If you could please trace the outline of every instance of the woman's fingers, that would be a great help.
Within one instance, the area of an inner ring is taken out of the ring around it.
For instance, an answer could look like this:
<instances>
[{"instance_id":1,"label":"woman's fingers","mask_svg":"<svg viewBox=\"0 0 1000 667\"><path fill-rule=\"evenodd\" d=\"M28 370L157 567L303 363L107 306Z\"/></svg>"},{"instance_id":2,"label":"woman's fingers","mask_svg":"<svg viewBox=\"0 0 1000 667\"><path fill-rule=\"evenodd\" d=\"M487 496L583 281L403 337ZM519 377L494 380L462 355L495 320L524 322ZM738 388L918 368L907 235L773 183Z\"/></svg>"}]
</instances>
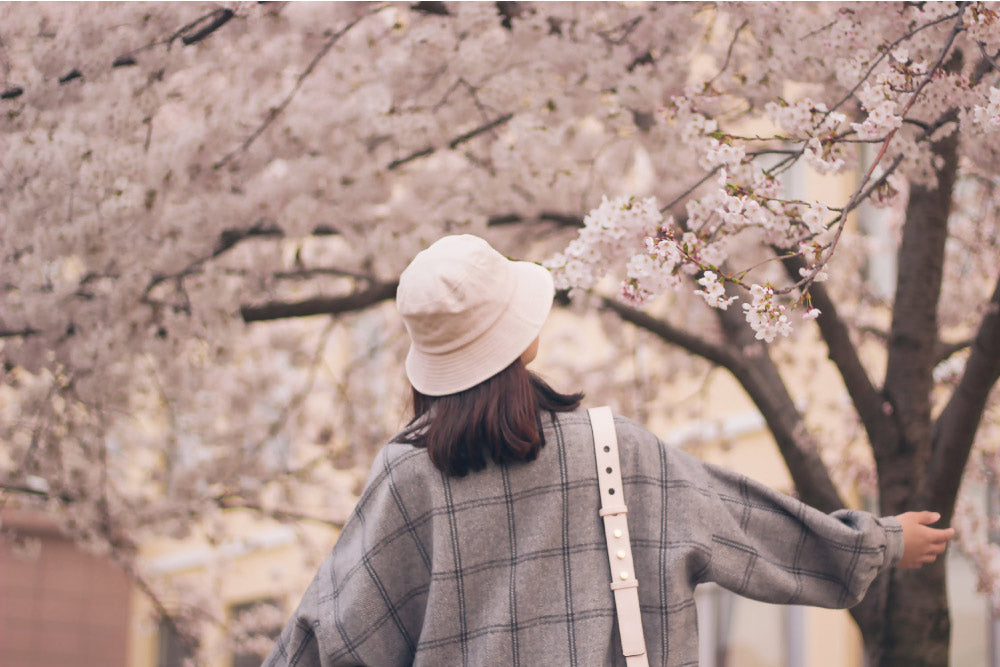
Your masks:
<instances>
[{"instance_id":1,"label":"woman's fingers","mask_svg":"<svg viewBox=\"0 0 1000 667\"><path fill-rule=\"evenodd\" d=\"M925 525L929 525L935 523L941 519L940 514L936 512L926 511L921 511L919 512L912 512L916 517L917 523Z\"/></svg>"},{"instance_id":2,"label":"woman's fingers","mask_svg":"<svg viewBox=\"0 0 1000 667\"><path fill-rule=\"evenodd\" d=\"M940 513L928 511L907 512L897 516L903 529L904 543L904 554L897 566L903 569L915 569L934 562L940 554L946 550L948 542L956 535L953 528L932 528L931 524L938 522L941 518Z\"/></svg>"},{"instance_id":3,"label":"woman's fingers","mask_svg":"<svg viewBox=\"0 0 1000 667\"><path fill-rule=\"evenodd\" d=\"M952 527L947 529L935 529L935 541L946 543L955 537L955 531Z\"/></svg>"}]
</instances>

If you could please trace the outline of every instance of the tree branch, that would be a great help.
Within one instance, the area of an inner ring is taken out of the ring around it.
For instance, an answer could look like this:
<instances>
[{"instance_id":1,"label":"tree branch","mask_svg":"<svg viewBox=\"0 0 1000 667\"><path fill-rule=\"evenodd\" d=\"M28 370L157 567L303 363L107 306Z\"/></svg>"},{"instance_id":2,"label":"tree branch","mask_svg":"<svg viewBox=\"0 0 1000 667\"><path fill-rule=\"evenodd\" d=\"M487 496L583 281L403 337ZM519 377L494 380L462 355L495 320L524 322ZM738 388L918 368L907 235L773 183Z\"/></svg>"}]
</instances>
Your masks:
<instances>
[{"instance_id":1,"label":"tree branch","mask_svg":"<svg viewBox=\"0 0 1000 667\"><path fill-rule=\"evenodd\" d=\"M176 36L180 36L181 40L184 45L189 45L194 44L203 40L224 25L234 16L234 12L227 8L219 8L212 13L194 23L187 26L171 39L171 42ZM202 23L206 23L203 27L194 32L190 31Z\"/></svg>"},{"instance_id":2,"label":"tree branch","mask_svg":"<svg viewBox=\"0 0 1000 667\"><path fill-rule=\"evenodd\" d=\"M747 326L741 311L734 309L723 310L713 309L721 325L728 348L740 351L741 362L730 370L759 409L773 437L803 502L828 513L840 509L845 506L819 454L819 447L809 432L801 415L764 343L755 339L753 331Z\"/></svg>"},{"instance_id":3,"label":"tree branch","mask_svg":"<svg viewBox=\"0 0 1000 667\"><path fill-rule=\"evenodd\" d=\"M295 393L281 411L277 418L268 425L265 433L249 446L243 447L226 461L228 469L217 477L223 483L230 484L240 473L247 460L257 460L264 447L282 432L291 418L310 394L314 385L317 372L323 363L324 354L336 321L332 317L319 335L319 340L310 360L307 377L300 390Z\"/></svg>"},{"instance_id":4,"label":"tree branch","mask_svg":"<svg viewBox=\"0 0 1000 667\"><path fill-rule=\"evenodd\" d=\"M857 350L850 338L848 327L838 313L834 302L822 284L814 283L809 292L813 304L821 313L816 322L827 347L829 357L838 369L853 404L865 428L876 456L888 455L888 450L898 438L898 430L891 418L884 413L882 406L884 400L881 394L872 383L858 355ZM800 255L794 255L787 258L782 264L793 281L800 277L800 271L806 268L806 263Z\"/></svg>"},{"instance_id":5,"label":"tree branch","mask_svg":"<svg viewBox=\"0 0 1000 667\"><path fill-rule=\"evenodd\" d=\"M52 497L46 487L30 485L26 483L13 481L0 481L0 491L6 494L10 493L22 495L33 496L46 500ZM68 496L60 499L66 502L73 499Z\"/></svg>"},{"instance_id":6,"label":"tree branch","mask_svg":"<svg viewBox=\"0 0 1000 667\"><path fill-rule=\"evenodd\" d=\"M601 307L616 314L619 318L651 333L668 343L679 347L690 353L705 359L732 372L735 366L740 363L739 357L723 345L711 342L705 338L680 329L641 310L629 306L615 299L608 297L601 297Z\"/></svg>"},{"instance_id":7,"label":"tree branch","mask_svg":"<svg viewBox=\"0 0 1000 667\"><path fill-rule=\"evenodd\" d=\"M826 250L825 258L814 265L806 276L794 286L805 291L815 280L817 275L832 257L845 227L847 214L874 190L875 184L871 185L866 193L861 193L872 177L876 167L882 159L899 128L895 127L888 132L877 155L862 178L859 185L837 217L837 228L832 240ZM968 2L958 2L959 11L954 15L957 19L937 59L925 74L898 115L904 119L923 91L942 67L947 70L960 70L961 62L961 52L952 52L952 58L946 63L947 57L958 34L964 30L962 14ZM951 136L934 143L932 150L952 144L951 152L957 155L957 137ZM938 122L943 123L955 109L949 109ZM903 155L899 154L890 169L894 169L901 162ZM879 180L887 179L889 170L885 171ZM926 130L923 136L930 137L932 130ZM950 169L952 181L954 181L955 169ZM943 173L947 171L948 160L946 158ZM824 119L833 111L832 109L824 115ZM947 191L950 198L950 186Z\"/></svg>"},{"instance_id":8,"label":"tree branch","mask_svg":"<svg viewBox=\"0 0 1000 667\"><path fill-rule=\"evenodd\" d=\"M514 113L506 113L465 133L462 134L449 141L448 148L453 149L484 133L503 125L513 118ZM431 155L437 151L436 147L428 145L402 158L396 159L390 162L386 168L390 171L394 170L414 160Z\"/></svg>"},{"instance_id":9,"label":"tree branch","mask_svg":"<svg viewBox=\"0 0 1000 667\"><path fill-rule=\"evenodd\" d=\"M929 481L928 485L929 507L941 513L945 521L951 517L962 475L969 456L988 396L1000 377L1000 278L999 278L976 336L962 376L946 406L934 424L932 439L933 449L928 468Z\"/></svg>"},{"instance_id":10,"label":"tree branch","mask_svg":"<svg viewBox=\"0 0 1000 667\"><path fill-rule=\"evenodd\" d=\"M368 307L382 300L394 297L395 283L380 283L371 277L332 267L279 272L274 276L279 279L305 279L310 277L331 275L355 278L373 285L372 289L341 297L322 297L294 303L278 302L241 306L241 314L245 322L260 321L325 314L339 314ZM144 293L147 303L150 292L163 283L197 274L205 264L231 250L245 240L256 238L285 238L285 231L271 221L261 220L249 227L224 229L219 235L212 250L193 260L181 270L170 274L157 274L150 278ZM549 211L533 216L527 216L519 213L499 214L490 217L487 224L493 226L520 224L534 220L549 222L568 227L580 227L584 224L578 215ZM44 333L36 328L27 326L15 329L0 328L0 338L25 338ZM311 230L313 236L329 236L341 233L334 226L318 225ZM86 283L95 276L87 275L82 282Z\"/></svg>"},{"instance_id":11,"label":"tree branch","mask_svg":"<svg viewBox=\"0 0 1000 667\"><path fill-rule=\"evenodd\" d=\"M432 0L423 0L414 4L410 5L410 9L419 12L441 16L449 16L451 14L444 2Z\"/></svg>"},{"instance_id":12,"label":"tree branch","mask_svg":"<svg viewBox=\"0 0 1000 667\"><path fill-rule=\"evenodd\" d=\"M946 342L938 340L935 346L934 365L935 366L948 359L953 355L972 346L975 340L971 339L959 340L961 341Z\"/></svg>"},{"instance_id":13,"label":"tree branch","mask_svg":"<svg viewBox=\"0 0 1000 667\"><path fill-rule=\"evenodd\" d=\"M981 64L983 69L987 69L992 68L999 72L1000 72L1000 67L996 60L996 56L989 56L984 43L982 42L977 42L982 56ZM972 78L973 83L977 83L979 81L975 78ZM981 74L978 78L981 78Z\"/></svg>"},{"instance_id":14,"label":"tree branch","mask_svg":"<svg viewBox=\"0 0 1000 667\"><path fill-rule=\"evenodd\" d=\"M615 313L624 320L656 335L666 342L686 350L726 369L738 380L760 411L773 435L801 498L805 502L825 512L835 511L844 505L792 399L765 346L752 338L753 334L745 325L738 311L716 311L722 322L727 344L715 343L672 326L665 322L607 297L602 297L602 307Z\"/></svg>"},{"instance_id":15,"label":"tree branch","mask_svg":"<svg viewBox=\"0 0 1000 667\"><path fill-rule=\"evenodd\" d=\"M0 339L5 338L18 338L16 337L24 338L39 334L42 331L31 327L24 327L20 329L0 329Z\"/></svg>"},{"instance_id":16,"label":"tree branch","mask_svg":"<svg viewBox=\"0 0 1000 667\"><path fill-rule=\"evenodd\" d=\"M364 309L395 297L397 282L376 283L367 289L339 297L319 297L296 302L271 302L258 305L244 305L240 307L241 316L246 323L296 317L304 317L316 315L335 315Z\"/></svg>"},{"instance_id":17,"label":"tree branch","mask_svg":"<svg viewBox=\"0 0 1000 667\"><path fill-rule=\"evenodd\" d=\"M143 293L143 298L147 297L154 288L166 281L179 279L194 274L207 262L220 256L230 250L243 240L255 237L283 237L284 233L281 228L266 220L261 220L244 229L227 229L222 231L213 249L207 254L192 261L184 268L176 273L168 274L160 274L152 276Z\"/></svg>"},{"instance_id":18,"label":"tree branch","mask_svg":"<svg viewBox=\"0 0 1000 667\"><path fill-rule=\"evenodd\" d=\"M520 224L535 219L540 221L557 223L557 225L571 227L583 227L583 220L580 216L573 214L568 214L548 211L550 212L540 212L537 216L527 216L517 213L492 215L488 219L487 226L502 226L514 224Z\"/></svg>"}]
</instances>

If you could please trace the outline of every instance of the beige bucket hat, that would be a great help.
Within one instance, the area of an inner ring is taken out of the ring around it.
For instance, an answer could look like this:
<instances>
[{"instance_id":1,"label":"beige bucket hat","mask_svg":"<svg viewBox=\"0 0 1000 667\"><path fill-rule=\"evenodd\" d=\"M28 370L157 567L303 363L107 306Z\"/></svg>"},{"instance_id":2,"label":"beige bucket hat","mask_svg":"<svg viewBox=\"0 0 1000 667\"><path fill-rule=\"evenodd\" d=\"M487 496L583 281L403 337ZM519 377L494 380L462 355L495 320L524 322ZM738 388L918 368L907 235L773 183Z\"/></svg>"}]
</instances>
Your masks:
<instances>
[{"instance_id":1,"label":"beige bucket hat","mask_svg":"<svg viewBox=\"0 0 1000 667\"><path fill-rule=\"evenodd\" d=\"M537 264L507 259L481 238L469 234L443 237L417 255L401 275L395 302L411 338L411 346L405 364L407 375L414 388L425 395L438 396L456 393L472 387L501 371L521 355L538 335L550 311L554 295L553 281L547 269Z\"/></svg>"}]
</instances>

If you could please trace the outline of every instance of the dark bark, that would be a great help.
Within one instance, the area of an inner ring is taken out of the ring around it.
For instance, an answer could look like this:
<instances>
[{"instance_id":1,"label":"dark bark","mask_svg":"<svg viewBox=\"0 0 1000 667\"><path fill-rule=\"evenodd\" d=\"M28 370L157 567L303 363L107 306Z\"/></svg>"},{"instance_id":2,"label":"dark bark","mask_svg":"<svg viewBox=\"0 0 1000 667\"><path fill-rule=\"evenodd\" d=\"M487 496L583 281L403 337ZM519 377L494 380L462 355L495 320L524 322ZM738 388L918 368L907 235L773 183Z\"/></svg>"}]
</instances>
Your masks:
<instances>
[{"instance_id":1,"label":"dark bark","mask_svg":"<svg viewBox=\"0 0 1000 667\"><path fill-rule=\"evenodd\" d=\"M867 635L865 650L869 657L874 659L870 664L894 667L943 667L948 665L950 630L950 620L946 594L945 560L942 556L934 564L925 566L918 570L893 570L889 578L884 630L878 641L868 641Z\"/></svg>"},{"instance_id":2,"label":"dark bark","mask_svg":"<svg viewBox=\"0 0 1000 667\"><path fill-rule=\"evenodd\" d=\"M243 320L247 323L296 317L304 317L316 315L333 315L359 311L395 297L397 282L375 284L364 290L337 297L321 297L295 302L271 302L253 306L247 305L241 306L240 310Z\"/></svg>"},{"instance_id":3,"label":"dark bark","mask_svg":"<svg viewBox=\"0 0 1000 667\"><path fill-rule=\"evenodd\" d=\"M190 22L183 26L167 39L153 42L116 57L111 63L112 69L138 65L135 55L159 45L171 45L175 39L180 38L183 45L188 46L199 43L213 34L235 16L234 12L227 8L218 8ZM23 86L13 85L0 92L0 100L16 99L25 92ZM62 85L74 80L84 78L80 68L74 67L64 75L58 78L57 82Z\"/></svg>"},{"instance_id":4,"label":"dark bark","mask_svg":"<svg viewBox=\"0 0 1000 667\"><path fill-rule=\"evenodd\" d=\"M25 327L18 329L0 329L0 339L5 338L25 338L40 334L40 330L30 327Z\"/></svg>"},{"instance_id":5,"label":"dark bark","mask_svg":"<svg viewBox=\"0 0 1000 667\"><path fill-rule=\"evenodd\" d=\"M934 153L945 161L935 190L915 187L910 196L899 255L897 285L888 345L888 359L884 389L901 436L894 449L877 451L883 508L892 511L900 511L921 496L921 484L930 454L932 369L935 363L938 333L937 310L944 265L944 248L947 237L947 223L957 167L957 136L953 134L934 145Z\"/></svg>"},{"instance_id":6,"label":"dark bark","mask_svg":"<svg viewBox=\"0 0 1000 667\"><path fill-rule=\"evenodd\" d=\"M932 440L933 450L928 471L928 493L931 507L942 514L944 522L950 521L963 472L969 456L988 396L1000 377L1000 277L995 288L974 341L962 376L950 399L934 425Z\"/></svg>"},{"instance_id":7,"label":"dark bark","mask_svg":"<svg viewBox=\"0 0 1000 667\"><path fill-rule=\"evenodd\" d=\"M933 154L942 160L936 188L915 187L910 194L899 255L897 283L888 347L888 359L884 389L898 433L896 440L873 444L879 481L881 512L892 515L911 510L942 510L931 504L927 491L928 469L932 451L931 393L933 388L932 372L939 351L937 313L944 263L944 249L948 234L948 221L958 162L958 134L954 133L932 144ZM947 666L950 628L943 558L938 563L915 572L893 571L888 586L883 625L865 632L866 650L878 665Z\"/></svg>"},{"instance_id":8,"label":"dark bark","mask_svg":"<svg viewBox=\"0 0 1000 667\"><path fill-rule=\"evenodd\" d=\"M884 392L900 435L893 447L875 446L874 451L879 475L881 508L896 514L916 502L926 502L925 492L926 472L931 453L931 394L933 387L932 371L936 361L938 338L937 312L944 267L944 254L952 196L958 168L958 131L931 144L932 154L941 161L936 188L915 186L910 193L899 256L892 322L888 344L888 356ZM946 69L960 67L960 58L953 57Z\"/></svg>"},{"instance_id":9,"label":"dark bark","mask_svg":"<svg viewBox=\"0 0 1000 667\"><path fill-rule=\"evenodd\" d=\"M503 214L493 215L488 218L487 226L502 226L516 224L522 224L536 218L540 221L554 223L558 226L583 228L583 218L573 214L568 214L551 211L544 211L533 217L527 217L518 213Z\"/></svg>"},{"instance_id":10,"label":"dark bark","mask_svg":"<svg viewBox=\"0 0 1000 667\"><path fill-rule=\"evenodd\" d=\"M208 20L200 20L180 35L183 45L190 45L200 42L227 23L235 15L232 10L225 8L221 8L204 18ZM203 23L205 23L204 26L192 32L192 30Z\"/></svg>"},{"instance_id":11,"label":"dark bark","mask_svg":"<svg viewBox=\"0 0 1000 667\"><path fill-rule=\"evenodd\" d=\"M668 344L674 345L730 371L740 363L740 358L723 345L708 340L704 335L694 334L674 326L643 311L630 307L619 301L605 296L602 300L603 307L619 316L622 320L630 323L655 335Z\"/></svg>"}]
</instances>

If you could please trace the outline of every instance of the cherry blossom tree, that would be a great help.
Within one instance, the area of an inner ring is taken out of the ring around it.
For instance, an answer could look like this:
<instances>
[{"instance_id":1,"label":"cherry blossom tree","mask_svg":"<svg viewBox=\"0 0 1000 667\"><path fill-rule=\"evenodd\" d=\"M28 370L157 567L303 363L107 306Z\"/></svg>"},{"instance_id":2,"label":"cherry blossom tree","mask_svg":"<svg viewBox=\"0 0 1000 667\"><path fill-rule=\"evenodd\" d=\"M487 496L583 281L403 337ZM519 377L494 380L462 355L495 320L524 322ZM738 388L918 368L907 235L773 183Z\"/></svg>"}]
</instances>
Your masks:
<instances>
[{"instance_id":1,"label":"cherry blossom tree","mask_svg":"<svg viewBox=\"0 0 1000 667\"><path fill-rule=\"evenodd\" d=\"M1 503L42 503L82 543L118 559L158 604L157 586L135 555L148 536L197 534L218 542L231 512L253 512L277 521L337 526L351 497L328 483L336 468L364 469L372 450L400 425L404 390L396 363L406 341L389 307L398 274L415 253L445 232L486 235L507 253L545 260L571 301L606 313L733 375L762 413L803 500L829 512L845 505L837 471L800 408L787 377L799 371L794 335L817 332L846 389L843 419L858 423L869 454L853 461L851 484L867 485L884 515L927 506L955 522L993 600L1000 601L1000 554L986 541L990 519L958 490L1000 474L995 387L1000 370L1000 308L997 167L1000 162L1000 15L991 3L558 4L421 2L414 4L8 4L0 6L0 111L0 209ZM945 664L949 632L943 563L917 573L893 572L853 612L873 664ZM793 187L803 174L854 180L846 196ZM892 260L897 268L888 293L863 279L867 266ZM887 249L857 216L879 206ZM333 348L349 350L342 375L328 371ZM207 616L177 615L182 628Z\"/></svg>"}]
</instances>

